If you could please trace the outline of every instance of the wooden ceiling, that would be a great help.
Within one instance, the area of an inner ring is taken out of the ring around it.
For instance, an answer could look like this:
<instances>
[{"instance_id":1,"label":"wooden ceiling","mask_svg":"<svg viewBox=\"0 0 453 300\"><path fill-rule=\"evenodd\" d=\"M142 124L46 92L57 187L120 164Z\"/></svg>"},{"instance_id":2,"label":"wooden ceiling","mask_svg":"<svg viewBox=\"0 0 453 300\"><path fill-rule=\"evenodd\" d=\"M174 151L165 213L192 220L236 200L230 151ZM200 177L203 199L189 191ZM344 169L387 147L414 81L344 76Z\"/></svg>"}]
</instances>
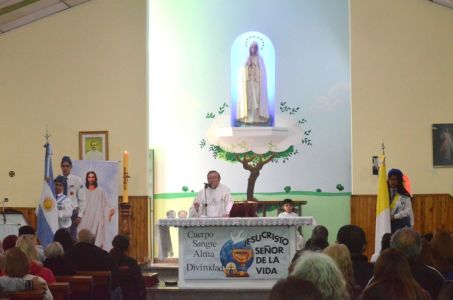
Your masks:
<instances>
[{"instance_id":1,"label":"wooden ceiling","mask_svg":"<svg viewBox=\"0 0 453 300\"><path fill-rule=\"evenodd\" d=\"M0 0L0 34L22 26L37 20L59 12L90 0L15 0Z\"/></svg>"}]
</instances>

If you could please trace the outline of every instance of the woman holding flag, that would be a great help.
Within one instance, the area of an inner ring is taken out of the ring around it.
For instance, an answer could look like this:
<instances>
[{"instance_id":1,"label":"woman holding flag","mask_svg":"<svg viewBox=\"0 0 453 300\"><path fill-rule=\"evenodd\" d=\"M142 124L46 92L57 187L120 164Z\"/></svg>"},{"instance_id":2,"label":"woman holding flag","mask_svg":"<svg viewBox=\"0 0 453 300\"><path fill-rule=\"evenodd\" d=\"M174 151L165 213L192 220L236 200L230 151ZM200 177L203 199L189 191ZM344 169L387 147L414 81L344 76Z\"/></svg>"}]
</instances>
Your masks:
<instances>
[{"instance_id":1,"label":"woman holding flag","mask_svg":"<svg viewBox=\"0 0 453 300\"><path fill-rule=\"evenodd\" d=\"M412 227L414 223L414 219L412 207L411 202L411 196L405 187L403 183L403 173L398 169L391 169L388 173L388 178L387 182L389 190L389 195L391 226L391 232L393 233L397 230L404 227Z\"/></svg>"}]
</instances>

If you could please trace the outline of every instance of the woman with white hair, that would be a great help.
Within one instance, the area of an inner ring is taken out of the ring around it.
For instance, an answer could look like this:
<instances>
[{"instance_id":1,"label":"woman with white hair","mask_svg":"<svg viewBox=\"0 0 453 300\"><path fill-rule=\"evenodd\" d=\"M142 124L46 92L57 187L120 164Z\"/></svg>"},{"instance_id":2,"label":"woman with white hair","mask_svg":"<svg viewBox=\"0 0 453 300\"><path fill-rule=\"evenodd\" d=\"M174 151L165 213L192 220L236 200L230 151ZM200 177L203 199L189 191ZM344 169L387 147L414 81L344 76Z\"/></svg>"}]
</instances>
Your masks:
<instances>
[{"instance_id":1,"label":"woman with white hair","mask_svg":"<svg viewBox=\"0 0 453 300\"><path fill-rule=\"evenodd\" d=\"M294 269L290 275L310 281L319 289L323 297L323 300L349 300L350 298L347 290L345 281L341 272L332 259L328 256L324 254L309 251L305 251L298 259L294 268Z\"/></svg>"},{"instance_id":2,"label":"woman with white hair","mask_svg":"<svg viewBox=\"0 0 453 300\"><path fill-rule=\"evenodd\" d=\"M53 242L48 245L45 251L46 256L46 260L44 262L44 266L48 268L53 271L56 276L68 276L75 275L76 271L74 266L64 255L64 251L62 245L58 242Z\"/></svg>"}]
</instances>

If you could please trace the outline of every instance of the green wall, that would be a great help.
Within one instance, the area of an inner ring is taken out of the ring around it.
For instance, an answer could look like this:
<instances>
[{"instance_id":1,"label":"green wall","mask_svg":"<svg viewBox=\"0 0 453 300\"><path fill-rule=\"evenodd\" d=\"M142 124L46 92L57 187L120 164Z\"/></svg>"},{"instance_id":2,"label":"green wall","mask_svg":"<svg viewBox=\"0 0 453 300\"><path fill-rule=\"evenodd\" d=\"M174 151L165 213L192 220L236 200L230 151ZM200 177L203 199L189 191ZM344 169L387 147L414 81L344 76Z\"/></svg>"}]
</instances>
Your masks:
<instances>
[{"instance_id":1,"label":"green wall","mask_svg":"<svg viewBox=\"0 0 453 300\"><path fill-rule=\"evenodd\" d=\"M307 201L307 204L302 207L302 216L314 216L317 224L326 226L329 231L329 243L335 242L338 229L342 226L350 223L350 193L332 193L300 192L295 191L288 193L272 193L254 194L261 201L280 201L286 198L290 198L295 201L300 200ZM169 210L175 210L176 214L179 210L184 210L188 211L196 194L197 193L186 192L188 193L172 193L158 194L154 195L154 219L157 220L162 218L166 218L166 212ZM176 228L171 228L170 233L175 257L178 257L178 237ZM305 240L310 237L312 226L303 227L303 232ZM233 194L234 201L241 201L246 198L246 194ZM155 257L158 257L157 248L157 236L155 235L154 249ZM277 216L276 208L272 211L268 211L267 216Z\"/></svg>"}]
</instances>

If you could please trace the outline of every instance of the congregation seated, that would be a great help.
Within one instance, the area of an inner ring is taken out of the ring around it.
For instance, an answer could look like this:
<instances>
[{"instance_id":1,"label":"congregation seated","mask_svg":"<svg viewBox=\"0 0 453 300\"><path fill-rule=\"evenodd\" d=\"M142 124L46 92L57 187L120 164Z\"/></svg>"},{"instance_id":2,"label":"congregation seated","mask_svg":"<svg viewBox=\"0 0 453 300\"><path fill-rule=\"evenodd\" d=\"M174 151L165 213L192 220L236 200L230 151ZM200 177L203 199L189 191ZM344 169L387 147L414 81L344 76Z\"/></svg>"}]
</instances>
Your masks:
<instances>
[{"instance_id":1,"label":"congregation seated","mask_svg":"<svg viewBox=\"0 0 453 300\"><path fill-rule=\"evenodd\" d=\"M395 248L401 250L404 254L408 261L412 275L421 286L431 294L432 299L436 299L445 282L445 279L439 271L422 263L419 262L419 257L421 249L421 239L419 234L411 228L403 228L396 231L391 238L391 248Z\"/></svg>"},{"instance_id":2,"label":"congregation seated","mask_svg":"<svg viewBox=\"0 0 453 300\"><path fill-rule=\"evenodd\" d=\"M382 252L387 249L390 248L390 243L392 235L391 233L386 233L382 236L381 243L381 248L380 252Z\"/></svg>"},{"instance_id":3,"label":"congregation seated","mask_svg":"<svg viewBox=\"0 0 453 300\"><path fill-rule=\"evenodd\" d=\"M449 300L453 299L453 282L449 282L449 283L445 285L443 289L441 291L437 300Z\"/></svg>"},{"instance_id":4,"label":"congregation seated","mask_svg":"<svg viewBox=\"0 0 453 300\"><path fill-rule=\"evenodd\" d=\"M122 235L118 235L114 237L112 243L113 247L110 252L110 255L116 265L120 267L123 266L128 266L127 271L121 277L120 285L122 291L123 299L133 299L142 300L146 299L145 285L141 270L136 260L126 255L130 245L130 241L128 236Z\"/></svg>"},{"instance_id":5,"label":"congregation seated","mask_svg":"<svg viewBox=\"0 0 453 300\"><path fill-rule=\"evenodd\" d=\"M57 276L67 276L76 274L76 270L72 262L67 259L64 255L64 251L63 248L59 242L53 242L48 245L45 251L46 259L44 262L44 266L48 268Z\"/></svg>"},{"instance_id":6,"label":"congregation seated","mask_svg":"<svg viewBox=\"0 0 453 300\"><path fill-rule=\"evenodd\" d=\"M75 243L71 236L71 235L69 230L65 228L60 228L55 232L53 240L55 242L59 242L63 248L65 254L67 252L74 247Z\"/></svg>"},{"instance_id":7,"label":"congregation seated","mask_svg":"<svg viewBox=\"0 0 453 300\"><path fill-rule=\"evenodd\" d=\"M424 264L431 267L435 267L435 265L431 247L431 243L427 240L422 237L421 240L421 249L420 254L418 258L418 262L422 264Z\"/></svg>"},{"instance_id":8,"label":"congregation seated","mask_svg":"<svg viewBox=\"0 0 453 300\"><path fill-rule=\"evenodd\" d=\"M16 242L16 246L22 250L28 258L29 264L29 268L30 274L38 276L44 279L48 283L52 283L56 281L54 274L51 270L43 266L41 262L38 260L38 256L33 236L28 235L21 235Z\"/></svg>"},{"instance_id":9,"label":"congregation seated","mask_svg":"<svg viewBox=\"0 0 453 300\"><path fill-rule=\"evenodd\" d=\"M318 288L322 295L323 299L350 299L347 289L345 281L341 272L338 268L333 260L328 256L321 253L308 251L304 251L300 257L297 260L295 264L294 269L290 275L299 278L312 282Z\"/></svg>"},{"instance_id":10,"label":"congregation seated","mask_svg":"<svg viewBox=\"0 0 453 300\"><path fill-rule=\"evenodd\" d=\"M16 243L18 238L16 235L9 235L5 237L2 242L3 251L5 252L10 249L16 247Z\"/></svg>"},{"instance_id":11,"label":"congregation seated","mask_svg":"<svg viewBox=\"0 0 453 300\"><path fill-rule=\"evenodd\" d=\"M444 230L438 230L434 235L431 242L432 255L435 268L441 272L447 280L453 280L453 239L450 233Z\"/></svg>"},{"instance_id":12,"label":"congregation seated","mask_svg":"<svg viewBox=\"0 0 453 300\"><path fill-rule=\"evenodd\" d=\"M406 299L427 300L431 299L430 294L418 284L412 275L408 261L402 251L394 248L390 248L383 251L378 258L375 267L374 275L369 285L362 293L361 300L374 300L385 299L389 300Z\"/></svg>"},{"instance_id":13,"label":"congregation seated","mask_svg":"<svg viewBox=\"0 0 453 300\"><path fill-rule=\"evenodd\" d=\"M21 278L15 278L7 276L0 276L0 297L6 297L7 294L16 292L29 291L33 291L31 290L37 291L41 294L45 293L46 288L46 284L41 282L36 275L32 280L28 280Z\"/></svg>"},{"instance_id":14,"label":"congregation seated","mask_svg":"<svg viewBox=\"0 0 453 300\"><path fill-rule=\"evenodd\" d=\"M311 282L303 279L289 276L291 277L278 280L272 288L270 292L268 300L291 300L295 299L304 300L322 300L324 299L321 293L315 285Z\"/></svg>"},{"instance_id":15,"label":"congregation seated","mask_svg":"<svg viewBox=\"0 0 453 300\"><path fill-rule=\"evenodd\" d=\"M345 281L347 290L352 300L353 299L357 299L360 294L362 290L360 286L356 286L353 271L352 263L349 251L345 245L341 244L334 244L330 245L323 250L323 253L331 257L341 272Z\"/></svg>"},{"instance_id":16,"label":"congregation seated","mask_svg":"<svg viewBox=\"0 0 453 300\"><path fill-rule=\"evenodd\" d=\"M6 260L4 253L6 253L6 251L12 248L16 247L17 238L19 238L15 235L9 235L5 237L2 242L2 253L0 256L0 276L6 275L4 273L5 260Z\"/></svg>"},{"instance_id":17,"label":"congregation seated","mask_svg":"<svg viewBox=\"0 0 453 300\"><path fill-rule=\"evenodd\" d=\"M45 256L43 247L39 244L37 239L36 237L36 233L35 229L32 226L26 225L19 227L18 234L18 239L22 236L28 236L33 242L36 249L37 257L37 261L38 259L41 263L45 260Z\"/></svg>"},{"instance_id":18,"label":"congregation seated","mask_svg":"<svg viewBox=\"0 0 453 300\"><path fill-rule=\"evenodd\" d=\"M421 237L422 240L427 240L425 241L431 242L434 235L432 235L434 234L430 232L428 233L422 234Z\"/></svg>"},{"instance_id":19,"label":"congregation seated","mask_svg":"<svg viewBox=\"0 0 453 300\"><path fill-rule=\"evenodd\" d=\"M45 284L47 282L43 278L29 274L29 261L25 253L21 249L17 248L10 248L6 253L5 269L5 273L7 277L16 278L21 278L27 280L31 280L36 277L41 284ZM50 291L47 286L44 295L44 300L52 300L53 298Z\"/></svg>"},{"instance_id":20,"label":"congregation seated","mask_svg":"<svg viewBox=\"0 0 453 300\"><path fill-rule=\"evenodd\" d=\"M64 254L65 258L73 263L77 271L112 271L112 289L118 288L119 283L119 272L117 267L114 263L108 252L99 247L94 244L95 238L94 234L86 229L82 229L78 234L78 243L74 247Z\"/></svg>"},{"instance_id":21,"label":"congregation seated","mask_svg":"<svg viewBox=\"0 0 453 300\"><path fill-rule=\"evenodd\" d=\"M449 268L453 254L453 239L450 233L440 231L433 237L432 244L427 239L422 242L419 234L411 228L403 228L398 230L392 235L388 234L384 238L384 248L377 260L373 271L373 264L369 263L364 253L366 242L365 232L359 227L354 225L345 225L340 228L337 235L337 244L325 248L322 254L308 250L298 251L289 267L289 277L301 278L313 282L322 294L322 299L360 299L364 300L373 299L384 299L388 300L399 299L453 299L453 285L445 285L445 279L439 271L426 264L439 256L443 258L432 264L441 269L445 267ZM352 288L354 281L364 287L363 292L359 295L360 287ZM283 284L284 280L276 283L275 289L282 289L278 286ZM433 247L433 255L430 254ZM316 237L315 232L312 236ZM424 252L422 257L422 248Z\"/></svg>"},{"instance_id":22,"label":"congregation seated","mask_svg":"<svg viewBox=\"0 0 453 300\"><path fill-rule=\"evenodd\" d=\"M308 239L303 250L317 251L319 252L321 251L329 245L328 240L328 231L326 227L321 225L318 225L313 228L312 233L310 239Z\"/></svg>"},{"instance_id":23,"label":"congregation seated","mask_svg":"<svg viewBox=\"0 0 453 300\"><path fill-rule=\"evenodd\" d=\"M367 257L363 254L365 250L366 244L366 238L365 233L362 228L355 225L343 225L339 230L337 234L337 242L345 245L348 249L350 253L353 269L355 283L359 285L363 289L364 289L373 275L373 264L369 262Z\"/></svg>"}]
</instances>

